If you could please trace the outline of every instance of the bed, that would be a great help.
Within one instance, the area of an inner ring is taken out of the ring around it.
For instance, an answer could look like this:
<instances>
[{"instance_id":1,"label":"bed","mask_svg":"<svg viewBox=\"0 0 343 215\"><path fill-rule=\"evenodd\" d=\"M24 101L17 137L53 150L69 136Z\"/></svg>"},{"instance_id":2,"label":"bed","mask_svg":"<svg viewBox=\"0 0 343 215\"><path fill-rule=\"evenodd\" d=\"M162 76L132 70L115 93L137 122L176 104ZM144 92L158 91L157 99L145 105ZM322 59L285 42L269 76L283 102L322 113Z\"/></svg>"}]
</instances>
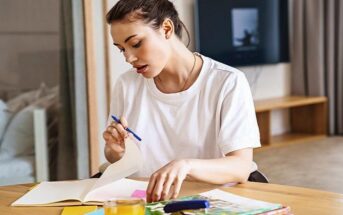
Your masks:
<instances>
[{"instance_id":1,"label":"bed","mask_svg":"<svg viewBox=\"0 0 343 215\"><path fill-rule=\"evenodd\" d=\"M50 177L49 170L50 159L48 155L52 146L57 144L56 139L58 139L50 134L56 135L56 132L48 131L56 128L58 123L57 119L58 93L58 88L48 89L42 88L19 94L11 98L6 97L0 98L0 186L3 185L48 181ZM3 91L0 95L4 95Z\"/></svg>"}]
</instances>

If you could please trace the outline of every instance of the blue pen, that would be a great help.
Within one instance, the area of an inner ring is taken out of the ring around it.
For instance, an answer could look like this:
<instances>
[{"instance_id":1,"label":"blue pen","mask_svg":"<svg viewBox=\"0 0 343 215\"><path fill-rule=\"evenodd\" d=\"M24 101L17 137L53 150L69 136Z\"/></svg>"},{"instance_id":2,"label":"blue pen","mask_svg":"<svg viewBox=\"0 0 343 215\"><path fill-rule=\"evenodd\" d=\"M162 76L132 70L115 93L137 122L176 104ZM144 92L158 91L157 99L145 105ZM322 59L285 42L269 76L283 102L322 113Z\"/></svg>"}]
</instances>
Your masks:
<instances>
[{"instance_id":1,"label":"blue pen","mask_svg":"<svg viewBox=\"0 0 343 215\"><path fill-rule=\"evenodd\" d=\"M125 130L131 133L137 140L141 141L142 139L137 135L129 128L127 128L129 127L125 128ZM111 116L112 118L115 122L120 123L122 123L120 121L116 116L112 115Z\"/></svg>"}]
</instances>

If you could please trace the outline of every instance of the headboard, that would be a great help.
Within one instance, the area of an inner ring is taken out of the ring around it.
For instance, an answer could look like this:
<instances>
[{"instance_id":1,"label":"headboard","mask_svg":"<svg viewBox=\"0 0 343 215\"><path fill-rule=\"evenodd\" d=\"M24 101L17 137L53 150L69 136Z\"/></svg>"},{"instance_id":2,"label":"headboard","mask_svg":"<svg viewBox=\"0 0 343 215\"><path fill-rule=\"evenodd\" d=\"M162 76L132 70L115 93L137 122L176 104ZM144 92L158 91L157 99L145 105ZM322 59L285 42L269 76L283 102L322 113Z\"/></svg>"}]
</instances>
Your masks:
<instances>
[{"instance_id":1,"label":"headboard","mask_svg":"<svg viewBox=\"0 0 343 215\"><path fill-rule=\"evenodd\" d=\"M16 96L25 92L27 92L32 90L34 89L12 89L0 88L0 99L4 100L2 101L7 101L11 99L12 98L16 97Z\"/></svg>"}]
</instances>

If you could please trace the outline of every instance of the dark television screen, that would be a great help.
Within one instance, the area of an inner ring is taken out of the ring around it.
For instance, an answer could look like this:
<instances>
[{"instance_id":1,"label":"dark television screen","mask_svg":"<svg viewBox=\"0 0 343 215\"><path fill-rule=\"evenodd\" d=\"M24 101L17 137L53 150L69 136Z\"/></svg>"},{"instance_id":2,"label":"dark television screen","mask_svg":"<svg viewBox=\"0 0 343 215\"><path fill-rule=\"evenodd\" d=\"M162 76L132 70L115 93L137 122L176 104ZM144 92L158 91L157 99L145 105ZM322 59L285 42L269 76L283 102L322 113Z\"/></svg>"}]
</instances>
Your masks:
<instances>
[{"instance_id":1,"label":"dark television screen","mask_svg":"<svg viewBox=\"0 0 343 215\"><path fill-rule=\"evenodd\" d=\"M238 66L276 63L289 61L288 38L288 0L197 0L195 8L196 38L196 49L197 51L214 59L230 65Z\"/></svg>"}]
</instances>

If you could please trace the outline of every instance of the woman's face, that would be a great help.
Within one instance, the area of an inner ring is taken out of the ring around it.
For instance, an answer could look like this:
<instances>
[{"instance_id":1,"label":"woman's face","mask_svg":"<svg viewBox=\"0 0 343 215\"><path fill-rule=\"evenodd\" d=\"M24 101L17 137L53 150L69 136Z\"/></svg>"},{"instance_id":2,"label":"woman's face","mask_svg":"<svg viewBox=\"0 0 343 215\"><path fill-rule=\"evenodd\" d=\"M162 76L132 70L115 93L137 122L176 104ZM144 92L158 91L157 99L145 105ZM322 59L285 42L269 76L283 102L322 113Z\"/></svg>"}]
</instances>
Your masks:
<instances>
[{"instance_id":1,"label":"woman's face","mask_svg":"<svg viewBox=\"0 0 343 215\"><path fill-rule=\"evenodd\" d=\"M118 47L124 55L127 62L137 69L137 73L142 74L146 78L152 78L156 76L163 70L167 63L169 58L169 52L170 48L167 41L162 29L158 30L153 29L152 27L139 20L133 22L123 21L119 21L111 23L111 33L114 45Z\"/></svg>"}]
</instances>

